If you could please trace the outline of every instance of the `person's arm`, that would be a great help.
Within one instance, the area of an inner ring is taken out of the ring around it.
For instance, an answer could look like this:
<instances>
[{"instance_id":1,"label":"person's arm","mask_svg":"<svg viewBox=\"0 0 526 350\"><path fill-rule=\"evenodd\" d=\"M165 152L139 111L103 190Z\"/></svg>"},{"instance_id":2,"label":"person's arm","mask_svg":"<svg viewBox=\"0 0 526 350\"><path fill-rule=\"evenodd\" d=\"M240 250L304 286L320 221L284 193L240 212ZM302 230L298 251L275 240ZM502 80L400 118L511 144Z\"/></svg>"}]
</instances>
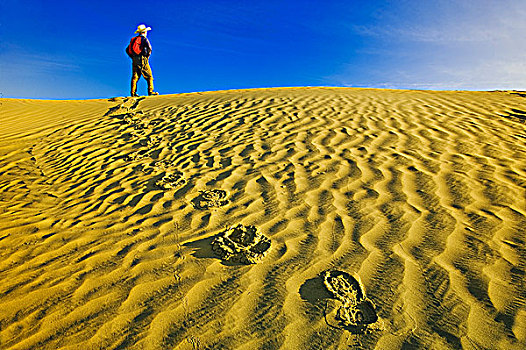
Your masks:
<instances>
[{"instance_id":1,"label":"person's arm","mask_svg":"<svg viewBox=\"0 0 526 350\"><path fill-rule=\"evenodd\" d=\"M146 57L149 57L151 55L152 49L151 45L149 41L146 37L143 37L144 41L144 47L143 51Z\"/></svg>"}]
</instances>

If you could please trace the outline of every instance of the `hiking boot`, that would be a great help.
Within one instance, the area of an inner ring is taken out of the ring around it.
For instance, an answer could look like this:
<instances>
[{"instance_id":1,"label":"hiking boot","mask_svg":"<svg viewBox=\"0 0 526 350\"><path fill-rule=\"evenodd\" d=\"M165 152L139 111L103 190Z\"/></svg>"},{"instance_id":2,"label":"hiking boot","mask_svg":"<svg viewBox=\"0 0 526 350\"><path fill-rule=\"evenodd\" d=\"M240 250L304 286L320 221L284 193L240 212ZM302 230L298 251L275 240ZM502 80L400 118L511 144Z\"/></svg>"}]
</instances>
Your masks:
<instances>
[{"instance_id":1,"label":"hiking boot","mask_svg":"<svg viewBox=\"0 0 526 350\"><path fill-rule=\"evenodd\" d=\"M149 95L150 96L155 95L159 95L159 93L157 92L149 92L148 96Z\"/></svg>"}]
</instances>

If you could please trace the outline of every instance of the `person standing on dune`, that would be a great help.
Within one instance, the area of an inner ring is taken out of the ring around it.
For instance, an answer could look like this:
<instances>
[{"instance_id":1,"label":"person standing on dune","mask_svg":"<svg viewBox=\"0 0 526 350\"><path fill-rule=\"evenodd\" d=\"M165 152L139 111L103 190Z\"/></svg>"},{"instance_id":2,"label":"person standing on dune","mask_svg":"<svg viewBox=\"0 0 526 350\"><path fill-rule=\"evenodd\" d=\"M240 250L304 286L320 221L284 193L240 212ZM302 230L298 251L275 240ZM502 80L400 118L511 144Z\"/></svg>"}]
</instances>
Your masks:
<instances>
[{"instance_id":1,"label":"person standing on dune","mask_svg":"<svg viewBox=\"0 0 526 350\"><path fill-rule=\"evenodd\" d=\"M147 38L147 32L152 29L142 24L140 24L135 32L137 35L130 40L130 43L126 49L126 52L132 60L131 97L137 97L137 83L141 75L142 75L147 82L148 86L148 95L158 95L158 93L154 92L153 81L153 75L149 64L149 60L152 50L151 44Z\"/></svg>"}]
</instances>

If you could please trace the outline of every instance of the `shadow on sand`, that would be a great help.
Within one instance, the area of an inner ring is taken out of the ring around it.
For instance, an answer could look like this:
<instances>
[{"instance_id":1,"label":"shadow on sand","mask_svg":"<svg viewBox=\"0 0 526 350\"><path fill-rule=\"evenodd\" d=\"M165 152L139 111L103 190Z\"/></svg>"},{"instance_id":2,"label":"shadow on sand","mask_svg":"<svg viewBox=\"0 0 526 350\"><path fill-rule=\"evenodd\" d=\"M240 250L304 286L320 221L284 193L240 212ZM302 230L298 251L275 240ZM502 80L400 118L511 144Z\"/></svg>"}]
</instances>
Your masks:
<instances>
[{"instance_id":1,"label":"shadow on sand","mask_svg":"<svg viewBox=\"0 0 526 350\"><path fill-rule=\"evenodd\" d=\"M194 250L191 254L193 256L200 259L217 259L221 260L221 265L228 266L248 266L238 262L226 261L220 259L220 258L212 249L211 243L216 238L213 236L183 244L184 247L188 247Z\"/></svg>"},{"instance_id":2,"label":"shadow on sand","mask_svg":"<svg viewBox=\"0 0 526 350\"><path fill-rule=\"evenodd\" d=\"M322 276L315 276L317 277L306 280L301 286L299 290L300 295L302 299L311 303L315 304L323 300L331 298L330 294L327 290L324 285Z\"/></svg>"}]
</instances>

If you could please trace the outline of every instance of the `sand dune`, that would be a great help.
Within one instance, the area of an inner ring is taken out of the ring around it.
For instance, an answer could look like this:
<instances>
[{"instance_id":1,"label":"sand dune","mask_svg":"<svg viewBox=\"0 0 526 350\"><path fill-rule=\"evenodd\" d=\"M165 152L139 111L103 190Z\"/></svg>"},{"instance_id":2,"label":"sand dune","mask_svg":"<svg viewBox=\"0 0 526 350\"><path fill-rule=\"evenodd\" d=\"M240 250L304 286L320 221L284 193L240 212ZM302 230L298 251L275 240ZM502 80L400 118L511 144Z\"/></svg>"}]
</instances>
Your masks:
<instances>
[{"instance_id":1,"label":"sand dune","mask_svg":"<svg viewBox=\"0 0 526 350\"><path fill-rule=\"evenodd\" d=\"M284 88L228 91L89 101L51 101L0 99L0 349L335 349L352 347L386 349L414 348L465 349L497 348L518 349L526 348L526 95L516 92L439 92L330 88ZM333 322L338 304L324 286L323 273L328 270L345 271L358 278L379 319L365 330L352 329ZM269 252L259 263L248 265L220 260L210 246L217 233L238 224L253 225L272 242Z\"/></svg>"}]
</instances>

